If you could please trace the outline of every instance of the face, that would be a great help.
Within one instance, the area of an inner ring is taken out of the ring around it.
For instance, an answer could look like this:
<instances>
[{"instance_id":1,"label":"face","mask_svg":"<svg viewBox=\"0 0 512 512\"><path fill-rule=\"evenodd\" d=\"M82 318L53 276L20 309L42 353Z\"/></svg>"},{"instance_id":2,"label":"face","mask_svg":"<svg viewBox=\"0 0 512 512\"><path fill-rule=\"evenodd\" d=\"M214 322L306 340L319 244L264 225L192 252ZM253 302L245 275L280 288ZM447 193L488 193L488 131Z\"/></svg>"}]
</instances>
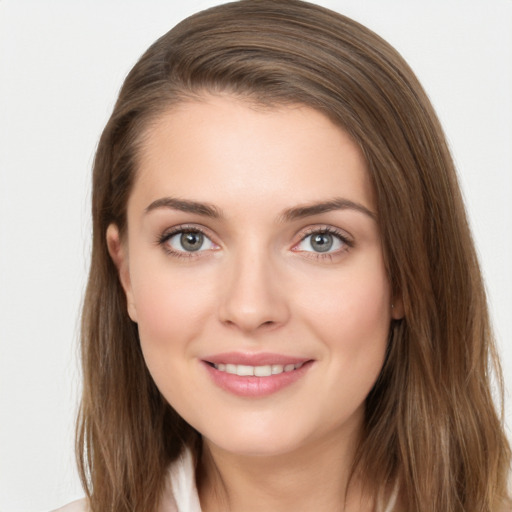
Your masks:
<instances>
[{"instance_id":1,"label":"face","mask_svg":"<svg viewBox=\"0 0 512 512\"><path fill-rule=\"evenodd\" d=\"M118 267L132 320L137 322L145 361L160 391L179 414L202 434L206 442L229 452L250 455L279 454L356 435L361 425L364 400L379 374L384 359L391 317L396 314L384 265L372 188L362 153L348 135L317 111L302 106L262 109L229 97L205 97L203 101L182 104L161 117L151 128L140 156L140 167L127 207L127 236L121 241L115 226L110 226L107 235L110 252Z\"/></svg>"}]
</instances>

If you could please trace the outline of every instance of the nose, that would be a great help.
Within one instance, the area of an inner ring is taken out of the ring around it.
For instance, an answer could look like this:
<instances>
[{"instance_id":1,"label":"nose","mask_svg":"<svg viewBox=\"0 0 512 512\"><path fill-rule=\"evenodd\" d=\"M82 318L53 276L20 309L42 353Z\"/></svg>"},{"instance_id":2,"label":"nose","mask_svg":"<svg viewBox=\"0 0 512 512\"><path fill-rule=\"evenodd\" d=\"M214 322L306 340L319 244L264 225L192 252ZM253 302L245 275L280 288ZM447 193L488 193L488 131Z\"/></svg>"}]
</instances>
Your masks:
<instances>
[{"instance_id":1,"label":"nose","mask_svg":"<svg viewBox=\"0 0 512 512\"><path fill-rule=\"evenodd\" d=\"M287 299L286 286L282 279L276 265L265 251L253 250L247 250L233 256L223 277L221 300L219 304L219 319L223 324L234 327L247 334L273 329L285 324L289 317L289 304Z\"/></svg>"}]
</instances>

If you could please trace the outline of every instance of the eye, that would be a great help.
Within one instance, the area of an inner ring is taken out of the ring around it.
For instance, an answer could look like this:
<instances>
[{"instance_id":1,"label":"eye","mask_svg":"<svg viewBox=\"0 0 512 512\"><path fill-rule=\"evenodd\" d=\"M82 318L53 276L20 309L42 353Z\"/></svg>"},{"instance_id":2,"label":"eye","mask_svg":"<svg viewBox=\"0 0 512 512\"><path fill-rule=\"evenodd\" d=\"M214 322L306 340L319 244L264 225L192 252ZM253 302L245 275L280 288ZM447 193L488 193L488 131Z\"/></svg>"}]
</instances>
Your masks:
<instances>
[{"instance_id":1,"label":"eye","mask_svg":"<svg viewBox=\"0 0 512 512\"><path fill-rule=\"evenodd\" d=\"M320 254L326 254L340 252L347 249L353 245L347 237L335 230L329 229L317 229L304 236L300 242L293 248L296 251L310 252Z\"/></svg>"},{"instance_id":2,"label":"eye","mask_svg":"<svg viewBox=\"0 0 512 512\"><path fill-rule=\"evenodd\" d=\"M171 254L195 253L214 249L217 247L208 236L206 236L200 229L182 228L163 235L159 241Z\"/></svg>"}]
</instances>

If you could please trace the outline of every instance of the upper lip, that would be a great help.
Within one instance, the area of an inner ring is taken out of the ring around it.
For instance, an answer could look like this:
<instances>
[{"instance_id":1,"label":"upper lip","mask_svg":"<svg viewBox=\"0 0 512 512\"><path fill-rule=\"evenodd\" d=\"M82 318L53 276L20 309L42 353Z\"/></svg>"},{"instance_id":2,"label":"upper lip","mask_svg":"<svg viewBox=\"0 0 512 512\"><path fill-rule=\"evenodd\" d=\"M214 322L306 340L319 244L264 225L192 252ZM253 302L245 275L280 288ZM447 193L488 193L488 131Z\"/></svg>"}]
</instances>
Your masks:
<instances>
[{"instance_id":1,"label":"upper lip","mask_svg":"<svg viewBox=\"0 0 512 512\"><path fill-rule=\"evenodd\" d=\"M304 363L312 359L309 358L299 357L272 353L252 353L231 352L212 355L204 358L204 361L216 364L229 364L253 366L280 365L295 364Z\"/></svg>"}]
</instances>

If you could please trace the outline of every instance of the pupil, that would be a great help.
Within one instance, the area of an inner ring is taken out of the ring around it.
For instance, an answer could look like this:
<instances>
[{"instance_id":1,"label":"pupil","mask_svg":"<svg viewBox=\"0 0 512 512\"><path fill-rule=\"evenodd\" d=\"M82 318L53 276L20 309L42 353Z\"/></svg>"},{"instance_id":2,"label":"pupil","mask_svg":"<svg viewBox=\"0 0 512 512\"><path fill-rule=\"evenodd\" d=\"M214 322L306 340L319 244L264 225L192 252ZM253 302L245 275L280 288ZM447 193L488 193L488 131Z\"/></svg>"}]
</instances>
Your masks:
<instances>
[{"instance_id":1,"label":"pupil","mask_svg":"<svg viewBox=\"0 0 512 512\"><path fill-rule=\"evenodd\" d=\"M331 234L325 233L320 233L313 236L311 241L311 245L314 250L318 252L325 252L331 249L333 242L333 238Z\"/></svg>"},{"instance_id":2,"label":"pupil","mask_svg":"<svg viewBox=\"0 0 512 512\"><path fill-rule=\"evenodd\" d=\"M194 232L196 233L183 233L180 240L183 248L188 251L196 251L200 249L203 243L203 235L200 233Z\"/></svg>"}]
</instances>

